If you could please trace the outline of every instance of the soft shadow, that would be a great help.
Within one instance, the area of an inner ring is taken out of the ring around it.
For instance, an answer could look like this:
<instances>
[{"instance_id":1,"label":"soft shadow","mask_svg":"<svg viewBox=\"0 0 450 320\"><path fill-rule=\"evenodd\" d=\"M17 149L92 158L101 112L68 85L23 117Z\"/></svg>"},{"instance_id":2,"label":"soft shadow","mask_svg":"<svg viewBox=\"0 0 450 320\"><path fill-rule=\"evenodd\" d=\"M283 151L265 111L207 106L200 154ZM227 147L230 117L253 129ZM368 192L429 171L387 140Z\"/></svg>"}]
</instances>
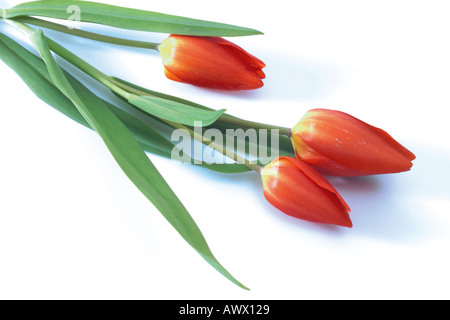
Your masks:
<instances>
[{"instance_id":1,"label":"soft shadow","mask_svg":"<svg viewBox=\"0 0 450 320\"><path fill-rule=\"evenodd\" d=\"M327 179L335 188L340 190L343 189L349 192L360 193L372 193L378 191L380 188L380 182L378 177L356 177L352 178L332 177L327 177Z\"/></svg>"},{"instance_id":2,"label":"soft shadow","mask_svg":"<svg viewBox=\"0 0 450 320\"><path fill-rule=\"evenodd\" d=\"M374 238L381 240L406 244L416 244L430 239L441 231L443 226L438 220L437 212L432 212L428 206L429 201L440 201L448 198L450 191L448 164L450 163L450 155L446 152L426 146L417 145L413 151L418 156L411 171L399 174L374 176L375 177L351 178L329 178L330 182L334 185L352 209L351 216L354 223L355 235Z\"/></svg>"},{"instance_id":3,"label":"soft shadow","mask_svg":"<svg viewBox=\"0 0 450 320\"><path fill-rule=\"evenodd\" d=\"M192 165L187 164L183 164L187 169L192 170L196 170L196 173L204 176L211 179L216 179L221 181L221 183L228 184L242 185L246 185L254 190L258 194L262 192L262 184L261 180L260 175L253 171L241 173L232 174L228 174L216 172L203 167Z\"/></svg>"},{"instance_id":4,"label":"soft shadow","mask_svg":"<svg viewBox=\"0 0 450 320\"><path fill-rule=\"evenodd\" d=\"M414 181L415 188L408 188L407 192L410 192L412 197L422 198L426 197L431 199L442 200L448 200L450 195L450 169L450 150L434 148L427 145L417 145L413 151L418 158L414 162L414 166L411 172L411 184Z\"/></svg>"}]
</instances>

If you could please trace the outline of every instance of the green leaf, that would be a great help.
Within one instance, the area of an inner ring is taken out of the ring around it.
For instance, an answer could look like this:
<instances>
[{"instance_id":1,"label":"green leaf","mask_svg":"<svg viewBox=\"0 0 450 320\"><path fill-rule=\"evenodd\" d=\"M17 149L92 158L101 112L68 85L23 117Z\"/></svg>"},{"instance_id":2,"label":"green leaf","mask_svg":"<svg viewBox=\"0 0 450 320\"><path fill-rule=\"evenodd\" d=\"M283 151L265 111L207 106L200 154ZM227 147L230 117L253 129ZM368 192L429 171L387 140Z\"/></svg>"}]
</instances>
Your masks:
<instances>
[{"instance_id":1,"label":"green leaf","mask_svg":"<svg viewBox=\"0 0 450 320\"><path fill-rule=\"evenodd\" d=\"M16 72L39 98L57 110L70 118L86 127L92 129L74 105L53 83L47 70L45 63L39 58L13 40L0 33L0 58ZM110 103L100 98L82 84L68 72L63 72L78 94L90 100L91 104L105 104L132 132L145 151L162 156L170 159L175 145L151 127L132 115L122 110ZM251 171L246 167L239 164L211 164L201 163L196 165L216 172L230 174L241 173ZM193 162L188 155L185 155L186 162Z\"/></svg>"},{"instance_id":2,"label":"green leaf","mask_svg":"<svg viewBox=\"0 0 450 320\"><path fill-rule=\"evenodd\" d=\"M211 111L199 109L188 105L173 101L149 96L140 96L132 94L128 99L129 103L150 114L163 119L190 126L194 126L195 122L201 122L204 126L208 126L214 123L226 110Z\"/></svg>"},{"instance_id":3,"label":"green leaf","mask_svg":"<svg viewBox=\"0 0 450 320\"><path fill-rule=\"evenodd\" d=\"M199 109L213 111L215 110L213 109L191 101L174 96L155 91L135 85L135 84L131 83L119 78L115 77L110 77L118 83L126 86L135 89L137 93L141 93L141 95L153 96L156 97L167 100L194 107Z\"/></svg>"},{"instance_id":4,"label":"green leaf","mask_svg":"<svg viewBox=\"0 0 450 320\"><path fill-rule=\"evenodd\" d=\"M232 25L188 18L148 11L127 8L92 2L87 1L61 0L54 0L52 1L35 1L21 4L4 12L4 18L10 18L21 16L37 16L61 19L69 19L73 13L67 9L72 8L79 9L81 21L95 23L125 29L163 33L200 36L210 36L227 37L256 35L263 34L256 30Z\"/></svg>"},{"instance_id":5,"label":"green leaf","mask_svg":"<svg viewBox=\"0 0 450 320\"><path fill-rule=\"evenodd\" d=\"M86 120L99 134L123 171L137 187L155 206L189 244L212 266L231 281L242 288L247 289L230 274L216 259L209 248L201 232L189 213L151 162L127 128L106 105L99 104L95 105L91 104L75 91L54 59L49 49L45 38L41 30L38 30L31 35L32 40L46 64L52 81L74 104Z\"/></svg>"}]
</instances>

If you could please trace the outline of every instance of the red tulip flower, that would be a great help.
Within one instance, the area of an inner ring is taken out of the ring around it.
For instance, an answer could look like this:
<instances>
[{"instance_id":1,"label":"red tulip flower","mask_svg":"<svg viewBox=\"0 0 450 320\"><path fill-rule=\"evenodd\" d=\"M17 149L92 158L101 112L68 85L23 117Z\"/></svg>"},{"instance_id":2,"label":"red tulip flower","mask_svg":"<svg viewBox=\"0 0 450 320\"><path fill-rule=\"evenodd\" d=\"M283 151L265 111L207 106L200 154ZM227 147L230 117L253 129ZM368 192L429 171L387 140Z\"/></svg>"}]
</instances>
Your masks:
<instances>
[{"instance_id":1,"label":"red tulip flower","mask_svg":"<svg viewBox=\"0 0 450 320\"><path fill-rule=\"evenodd\" d=\"M159 51L162 58L165 69L165 74L169 79L202 87L236 91L241 90L250 90L260 88L264 85L262 81L266 76L262 70L265 66L262 61L251 55L240 47L222 38L216 37L202 37L190 36L172 35L159 46Z\"/></svg>"},{"instance_id":2,"label":"red tulip flower","mask_svg":"<svg viewBox=\"0 0 450 320\"><path fill-rule=\"evenodd\" d=\"M352 228L352 223L349 216L350 208L329 182L315 170L298 159L285 157L280 157L264 168L261 172L265 197L271 204L286 214L293 217L311 222L335 225Z\"/></svg>"},{"instance_id":3,"label":"red tulip flower","mask_svg":"<svg viewBox=\"0 0 450 320\"><path fill-rule=\"evenodd\" d=\"M292 138L297 157L313 167L322 174L332 176L361 176L404 172L411 169L415 155L396 141L386 132L370 125L342 112L323 109L316 109L308 112L292 131Z\"/></svg>"}]
</instances>

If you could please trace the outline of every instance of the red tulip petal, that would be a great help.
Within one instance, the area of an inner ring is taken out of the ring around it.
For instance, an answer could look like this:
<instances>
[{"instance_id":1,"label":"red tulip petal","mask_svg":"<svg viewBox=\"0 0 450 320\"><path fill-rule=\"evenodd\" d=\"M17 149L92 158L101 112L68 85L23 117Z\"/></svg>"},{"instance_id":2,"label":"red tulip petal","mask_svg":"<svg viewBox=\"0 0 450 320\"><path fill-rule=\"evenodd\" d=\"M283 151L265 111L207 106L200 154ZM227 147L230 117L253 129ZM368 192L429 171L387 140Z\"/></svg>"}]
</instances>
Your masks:
<instances>
[{"instance_id":1,"label":"red tulip petal","mask_svg":"<svg viewBox=\"0 0 450 320\"><path fill-rule=\"evenodd\" d=\"M253 67L258 69L262 69L266 67L266 64L262 61L256 57L252 55L239 46L225 39L221 38L216 38L216 42L224 46L228 46L233 52L234 54L238 56L241 61L245 64Z\"/></svg>"},{"instance_id":2,"label":"red tulip petal","mask_svg":"<svg viewBox=\"0 0 450 320\"><path fill-rule=\"evenodd\" d=\"M260 79L265 79L266 77L266 76L263 70L258 69L257 71L256 69L256 72Z\"/></svg>"},{"instance_id":3,"label":"red tulip petal","mask_svg":"<svg viewBox=\"0 0 450 320\"><path fill-rule=\"evenodd\" d=\"M376 134L382 138L385 142L390 144L393 149L400 153L406 158L410 161L416 160L416 156L410 151L395 140L388 133L381 129L367 124L367 126L371 128L375 133Z\"/></svg>"},{"instance_id":4,"label":"red tulip petal","mask_svg":"<svg viewBox=\"0 0 450 320\"><path fill-rule=\"evenodd\" d=\"M408 171L412 166L411 160L416 157L382 130L369 125L347 114L337 111L320 109L310 110L301 122L301 127L296 134L307 145L318 154L343 167L348 169L351 175L363 175L389 173Z\"/></svg>"},{"instance_id":5,"label":"red tulip petal","mask_svg":"<svg viewBox=\"0 0 450 320\"><path fill-rule=\"evenodd\" d=\"M286 156L285 160L286 159L295 165L305 174L312 180L320 186L336 196L338 199L348 212L351 212L351 209L345 201L333 186L320 174L310 166L299 160L294 158L287 158Z\"/></svg>"},{"instance_id":6,"label":"red tulip petal","mask_svg":"<svg viewBox=\"0 0 450 320\"><path fill-rule=\"evenodd\" d=\"M286 214L300 219L312 222L337 225L347 227L352 227L352 223L348 214L348 207L332 186L305 164L300 164L299 160L289 158L281 157L263 170L264 195L271 204Z\"/></svg>"},{"instance_id":7,"label":"red tulip petal","mask_svg":"<svg viewBox=\"0 0 450 320\"><path fill-rule=\"evenodd\" d=\"M182 82L182 80L173 75L167 68L164 68L164 71L167 78L174 81L181 82Z\"/></svg>"},{"instance_id":8,"label":"red tulip petal","mask_svg":"<svg viewBox=\"0 0 450 320\"><path fill-rule=\"evenodd\" d=\"M320 154L302 141L298 137L294 135L293 140L295 141L294 146L296 154L296 157L311 166L321 174L328 176L339 176L344 177L359 176L363 174L361 171L348 168Z\"/></svg>"},{"instance_id":9,"label":"red tulip petal","mask_svg":"<svg viewBox=\"0 0 450 320\"><path fill-rule=\"evenodd\" d=\"M238 50L234 45L227 44L227 40L219 38L206 37L177 36L173 35L161 45L161 51L164 56L163 60L165 67L171 75L179 81L203 87L227 90L250 90L260 88L264 85L261 79L264 74L260 69L255 68L255 65L261 65L262 62L248 54L243 54L243 49Z\"/></svg>"}]
</instances>

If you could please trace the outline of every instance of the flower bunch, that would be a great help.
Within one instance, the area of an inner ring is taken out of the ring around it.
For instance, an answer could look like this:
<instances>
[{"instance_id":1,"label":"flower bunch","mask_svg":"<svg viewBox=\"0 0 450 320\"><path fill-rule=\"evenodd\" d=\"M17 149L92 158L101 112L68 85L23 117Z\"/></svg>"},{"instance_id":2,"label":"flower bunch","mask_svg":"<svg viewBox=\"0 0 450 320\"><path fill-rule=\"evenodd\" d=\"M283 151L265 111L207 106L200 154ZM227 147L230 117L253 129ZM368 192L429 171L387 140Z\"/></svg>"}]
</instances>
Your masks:
<instances>
[{"instance_id":1,"label":"flower bunch","mask_svg":"<svg viewBox=\"0 0 450 320\"><path fill-rule=\"evenodd\" d=\"M334 187L326 180L325 176L349 177L403 172L410 170L415 156L384 131L339 111L316 109L308 112L293 129L244 120L228 114L223 110L215 110L187 100L150 90L105 74L30 25L55 30L76 36L119 45L151 49L159 52L168 79L206 88L225 90L251 90L263 87L265 63L223 37L258 35L260 31L242 27L84 1L48 1L44 0L25 3L10 9L0 9L0 21L6 22L27 35L39 54L38 57L10 38L0 32L0 58L20 75L37 96L72 119L97 132L123 171L143 194L148 198L182 237L209 263L223 275L240 287L246 288L228 272L213 255L201 232L187 210L146 155L150 153L190 163L219 173L232 174L254 171L261 175L264 195L273 206L290 216L310 222L352 227L349 206ZM70 28L38 17L68 20L68 6L79 8L82 21L133 30L165 33L170 35L161 44L117 38ZM191 139L197 140L236 162L211 163L203 159L198 162L188 150L166 138L158 127L174 131L181 130ZM58 64L53 55L58 55L96 80L125 102L129 109L125 110L102 99ZM270 132L271 143L258 141L251 143L244 136L235 135L236 144L231 147L221 139L211 139L216 134L222 137L231 129L253 130L256 136ZM258 152L264 149L271 152L263 156ZM248 160L256 154L256 160Z\"/></svg>"}]
</instances>

